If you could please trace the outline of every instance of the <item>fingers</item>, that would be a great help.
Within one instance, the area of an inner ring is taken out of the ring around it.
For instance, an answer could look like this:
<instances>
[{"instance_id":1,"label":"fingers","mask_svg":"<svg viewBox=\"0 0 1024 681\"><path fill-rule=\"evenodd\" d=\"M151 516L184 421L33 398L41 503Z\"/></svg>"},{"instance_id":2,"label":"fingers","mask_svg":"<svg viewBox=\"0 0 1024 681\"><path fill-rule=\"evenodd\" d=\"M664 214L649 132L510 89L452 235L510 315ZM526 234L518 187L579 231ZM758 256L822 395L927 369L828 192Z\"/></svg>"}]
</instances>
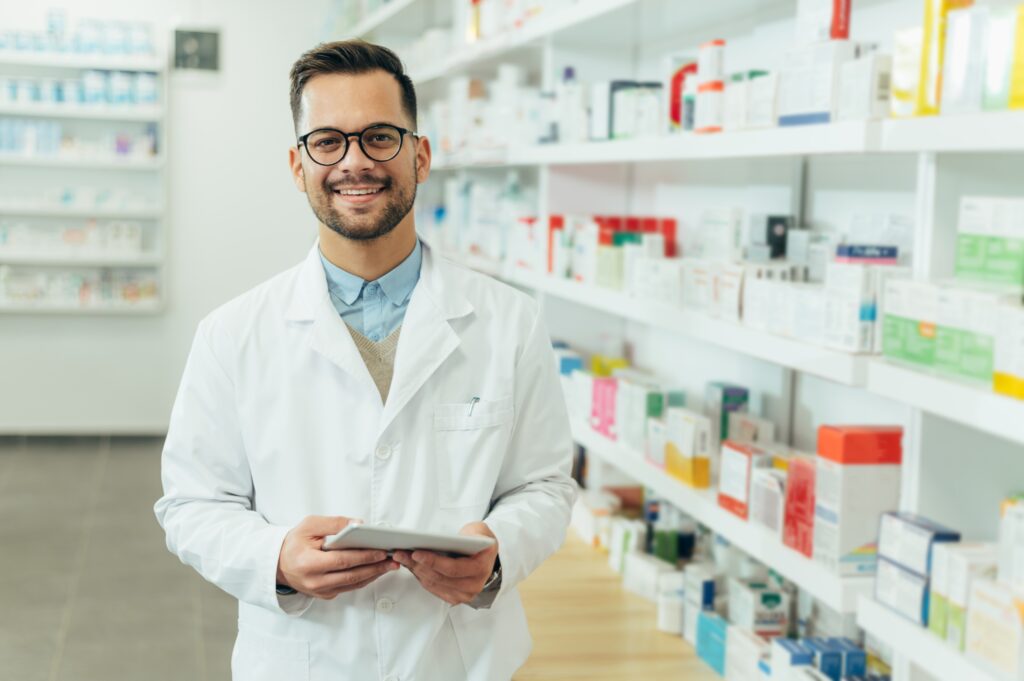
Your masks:
<instances>
[{"instance_id":1,"label":"fingers","mask_svg":"<svg viewBox=\"0 0 1024 681\"><path fill-rule=\"evenodd\" d=\"M412 554L412 560L433 570L445 576L455 578L464 578L478 576L485 572L490 573L490 565L493 565L493 556L488 560L486 549L471 557L453 558L426 551L417 551Z\"/></svg>"},{"instance_id":2,"label":"fingers","mask_svg":"<svg viewBox=\"0 0 1024 681\"><path fill-rule=\"evenodd\" d=\"M358 567L342 571L330 572L310 581L314 591L318 594L357 588L361 583L374 580L384 574L398 569L399 565L393 561L384 561L377 563Z\"/></svg>"},{"instance_id":3,"label":"fingers","mask_svg":"<svg viewBox=\"0 0 1024 681\"><path fill-rule=\"evenodd\" d=\"M308 516L300 522L298 527L306 538L317 538L329 536L338 533L350 524L363 522L361 520L342 516Z\"/></svg>"},{"instance_id":4,"label":"fingers","mask_svg":"<svg viewBox=\"0 0 1024 681\"><path fill-rule=\"evenodd\" d=\"M387 560L387 553L380 550L345 549L347 550L334 550L321 552L322 556L316 556L317 565L325 572L330 572L342 570L346 570Z\"/></svg>"},{"instance_id":5,"label":"fingers","mask_svg":"<svg viewBox=\"0 0 1024 681\"><path fill-rule=\"evenodd\" d=\"M416 561L408 552L396 552L395 560L405 567L410 570L424 588L450 604L455 605L471 601L479 594L487 577L477 574L465 577L452 577L442 574L425 563ZM454 559L468 561L469 559Z\"/></svg>"},{"instance_id":6,"label":"fingers","mask_svg":"<svg viewBox=\"0 0 1024 681\"><path fill-rule=\"evenodd\" d=\"M383 575L378 575L352 585L341 587L335 590L321 593L318 597L319 597L325 600L331 600L335 598L339 595L350 591L354 591L365 587L372 583L381 577Z\"/></svg>"}]
</instances>

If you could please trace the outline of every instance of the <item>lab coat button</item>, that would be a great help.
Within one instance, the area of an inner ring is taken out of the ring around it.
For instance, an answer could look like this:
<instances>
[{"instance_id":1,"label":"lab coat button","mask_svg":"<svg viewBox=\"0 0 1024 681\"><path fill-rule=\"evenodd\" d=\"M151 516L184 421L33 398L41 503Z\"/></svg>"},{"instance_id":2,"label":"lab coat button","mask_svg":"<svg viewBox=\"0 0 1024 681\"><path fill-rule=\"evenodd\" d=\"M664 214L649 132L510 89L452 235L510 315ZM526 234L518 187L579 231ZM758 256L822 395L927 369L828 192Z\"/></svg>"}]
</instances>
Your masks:
<instances>
[{"instance_id":1,"label":"lab coat button","mask_svg":"<svg viewBox=\"0 0 1024 681\"><path fill-rule=\"evenodd\" d=\"M391 612L394 606L394 601L389 598L382 598L377 601L376 606L378 611L383 613L387 613Z\"/></svg>"},{"instance_id":2,"label":"lab coat button","mask_svg":"<svg viewBox=\"0 0 1024 681\"><path fill-rule=\"evenodd\" d=\"M376 457L380 460L384 461L389 459L392 453L391 448L386 446L378 446L375 452Z\"/></svg>"}]
</instances>

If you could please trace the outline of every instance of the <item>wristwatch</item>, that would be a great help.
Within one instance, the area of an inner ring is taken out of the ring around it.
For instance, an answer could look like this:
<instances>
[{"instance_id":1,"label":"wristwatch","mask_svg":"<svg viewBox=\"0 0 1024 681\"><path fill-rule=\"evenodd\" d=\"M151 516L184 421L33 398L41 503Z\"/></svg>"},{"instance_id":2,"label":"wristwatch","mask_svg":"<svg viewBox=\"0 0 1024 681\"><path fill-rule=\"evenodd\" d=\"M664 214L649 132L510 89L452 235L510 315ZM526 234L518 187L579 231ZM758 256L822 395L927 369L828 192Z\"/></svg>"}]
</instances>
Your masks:
<instances>
[{"instance_id":1,"label":"wristwatch","mask_svg":"<svg viewBox=\"0 0 1024 681\"><path fill-rule=\"evenodd\" d=\"M276 584L276 593L283 596L288 595L293 595L299 592L290 586L280 584Z\"/></svg>"},{"instance_id":2,"label":"wristwatch","mask_svg":"<svg viewBox=\"0 0 1024 681\"><path fill-rule=\"evenodd\" d=\"M485 591L492 590L501 584L502 569L500 563L500 559L496 556L494 569L486 583L484 585L482 590Z\"/></svg>"}]
</instances>

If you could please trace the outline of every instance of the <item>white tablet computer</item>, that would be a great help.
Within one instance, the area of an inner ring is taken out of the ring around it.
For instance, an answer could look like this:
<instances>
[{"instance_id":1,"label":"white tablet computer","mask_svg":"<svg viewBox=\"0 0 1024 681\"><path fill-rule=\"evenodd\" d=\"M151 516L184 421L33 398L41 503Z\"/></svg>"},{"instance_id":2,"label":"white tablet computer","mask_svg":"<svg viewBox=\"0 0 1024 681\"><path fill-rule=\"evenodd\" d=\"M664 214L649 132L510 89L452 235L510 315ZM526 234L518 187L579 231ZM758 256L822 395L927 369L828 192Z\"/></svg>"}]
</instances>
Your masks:
<instances>
[{"instance_id":1,"label":"white tablet computer","mask_svg":"<svg viewBox=\"0 0 1024 681\"><path fill-rule=\"evenodd\" d=\"M399 528L387 528L376 526L358 524L346 526L340 533L324 538L322 550L352 549L403 550L414 550L419 549L465 556L472 555L493 545L494 541L491 537L428 533Z\"/></svg>"}]
</instances>

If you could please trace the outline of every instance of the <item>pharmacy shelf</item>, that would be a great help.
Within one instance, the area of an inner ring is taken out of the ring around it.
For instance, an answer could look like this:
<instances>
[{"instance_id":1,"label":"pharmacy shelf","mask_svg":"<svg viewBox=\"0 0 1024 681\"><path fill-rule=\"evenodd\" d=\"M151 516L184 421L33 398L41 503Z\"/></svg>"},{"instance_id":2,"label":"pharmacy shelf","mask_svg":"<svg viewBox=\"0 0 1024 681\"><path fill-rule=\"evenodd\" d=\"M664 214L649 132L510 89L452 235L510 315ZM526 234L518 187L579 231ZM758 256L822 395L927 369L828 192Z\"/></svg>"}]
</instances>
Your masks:
<instances>
[{"instance_id":1,"label":"pharmacy shelf","mask_svg":"<svg viewBox=\"0 0 1024 681\"><path fill-rule=\"evenodd\" d=\"M596 309L611 315L636 321L799 371L831 380L845 385L860 386L865 382L867 371L867 357L815 346L781 336L749 328L740 324L713 318L707 314L663 304L644 301L613 290L584 285L571 281L538 274L522 269L514 269L504 274L506 281Z\"/></svg>"},{"instance_id":2,"label":"pharmacy shelf","mask_svg":"<svg viewBox=\"0 0 1024 681\"><path fill-rule=\"evenodd\" d=\"M0 67L29 67L60 68L86 70L95 69L117 71L131 71L160 72L166 67L158 57L132 57L88 54L0 51Z\"/></svg>"},{"instance_id":3,"label":"pharmacy shelf","mask_svg":"<svg viewBox=\"0 0 1024 681\"><path fill-rule=\"evenodd\" d=\"M507 32L464 48L447 58L410 74L417 85L423 85L444 77L464 72L467 68L477 66L481 63L501 57L512 51L536 45L545 37L573 28L577 28L593 20L620 9L636 4L638 0L588 0L570 5L558 12L546 12L539 18L527 22L522 28Z\"/></svg>"},{"instance_id":4,"label":"pharmacy shelf","mask_svg":"<svg viewBox=\"0 0 1024 681\"><path fill-rule=\"evenodd\" d=\"M76 266L81 267L155 267L161 265L163 261L162 256L151 254L105 255L100 254L80 255L71 254L65 255L58 255L42 253L21 253L0 251L0 265Z\"/></svg>"},{"instance_id":5,"label":"pharmacy shelf","mask_svg":"<svg viewBox=\"0 0 1024 681\"><path fill-rule=\"evenodd\" d=\"M80 169L147 171L158 171L165 165L162 157L146 158L140 159L136 158L100 157L95 158L83 157L51 156L37 156L6 154L0 154L0 166L11 166Z\"/></svg>"},{"instance_id":6,"label":"pharmacy shelf","mask_svg":"<svg viewBox=\"0 0 1024 681\"><path fill-rule=\"evenodd\" d=\"M128 304L97 305L88 307L77 305L35 305L27 303L10 303L0 302L0 314L39 315L67 314L78 315L126 315L152 315L163 311L165 305L160 301L142 303Z\"/></svg>"},{"instance_id":7,"label":"pharmacy shelf","mask_svg":"<svg viewBox=\"0 0 1024 681\"><path fill-rule=\"evenodd\" d=\"M162 106L122 105L124 106L98 105L34 104L2 104L0 108L0 115L99 120L112 121L128 121L155 122L161 120L165 114Z\"/></svg>"},{"instance_id":8,"label":"pharmacy shelf","mask_svg":"<svg viewBox=\"0 0 1024 681\"><path fill-rule=\"evenodd\" d=\"M95 209L57 206L51 207L4 205L0 204L0 215L14 215L40 217L75 217L113 219L161 219L162 211L158 209L144 210L125 210Z\"/></svg>"},{"instance_id":9,"label":"pharmacy shelf","mask_svg":"<svg viewBox=\"0 0 1024 681\"><path fill-rule=\"evenodd\" d=\"M877 602L873 598L866 596L860 600L857 610L858 625L868 632L893 646L913 663L940 681L1002 681L1001 677L992 674L970 660L963 654L939 639L928 630L914 623Z\"/></svg>"},{"instance_id":10,"label":"pharmacy shelf","mask_svg":"<svg viewBox=\"0 0 1024 681\"><path fill-rule=\"evenodd\" d=\"M881 151L893 152L1024 152L1024 111L1006 111L959 115L951 115L885 120L882 124Z\"/></svg>"},{"instance_id":11,"label":"pharmacy shelf","mask_svg":"<svg viewBox=\"0 0 1024 681\"><path fill-rule=\"evenodd\" d=\"M351 36L358 38L364 38L370 33L386 24L402 12L418 2L423 0L390 0L377 10L366 16L350 30Z\"/></svg>"},{"instance_id":12,"label":"pharmacy shelf","mask_svg":"<svg viewBox=\"0 0 1024 681\"><path fill-rule=\"evenodd\" d=\"M876 357L869 362L866 387L872 392L939 416L998 436L1019 444L1024 444L1024 401L997 394L987 387L971 384L905 367Z\"/></svg>"},{"instance_id":13,"label":"pharmacy shelf","mask_svg":"<svg viewBox=\"0 0 1024 681\"><path fill-rule=\"evenodd\" d=\"M778 538L766 529L746 522L718 505L715 491L694 489L676 480L660 469L645 460L643 453L632 450L606 438L584 424L577 422L572 427L574 440L591 455L615 467L644 485L653 489L657 495L691 516L833 608L841 612L855 612L859 597L871 594L874 579L862 577L841 578L831 573L812 560L782 544Z\"/></svg>"}]
</instances>

